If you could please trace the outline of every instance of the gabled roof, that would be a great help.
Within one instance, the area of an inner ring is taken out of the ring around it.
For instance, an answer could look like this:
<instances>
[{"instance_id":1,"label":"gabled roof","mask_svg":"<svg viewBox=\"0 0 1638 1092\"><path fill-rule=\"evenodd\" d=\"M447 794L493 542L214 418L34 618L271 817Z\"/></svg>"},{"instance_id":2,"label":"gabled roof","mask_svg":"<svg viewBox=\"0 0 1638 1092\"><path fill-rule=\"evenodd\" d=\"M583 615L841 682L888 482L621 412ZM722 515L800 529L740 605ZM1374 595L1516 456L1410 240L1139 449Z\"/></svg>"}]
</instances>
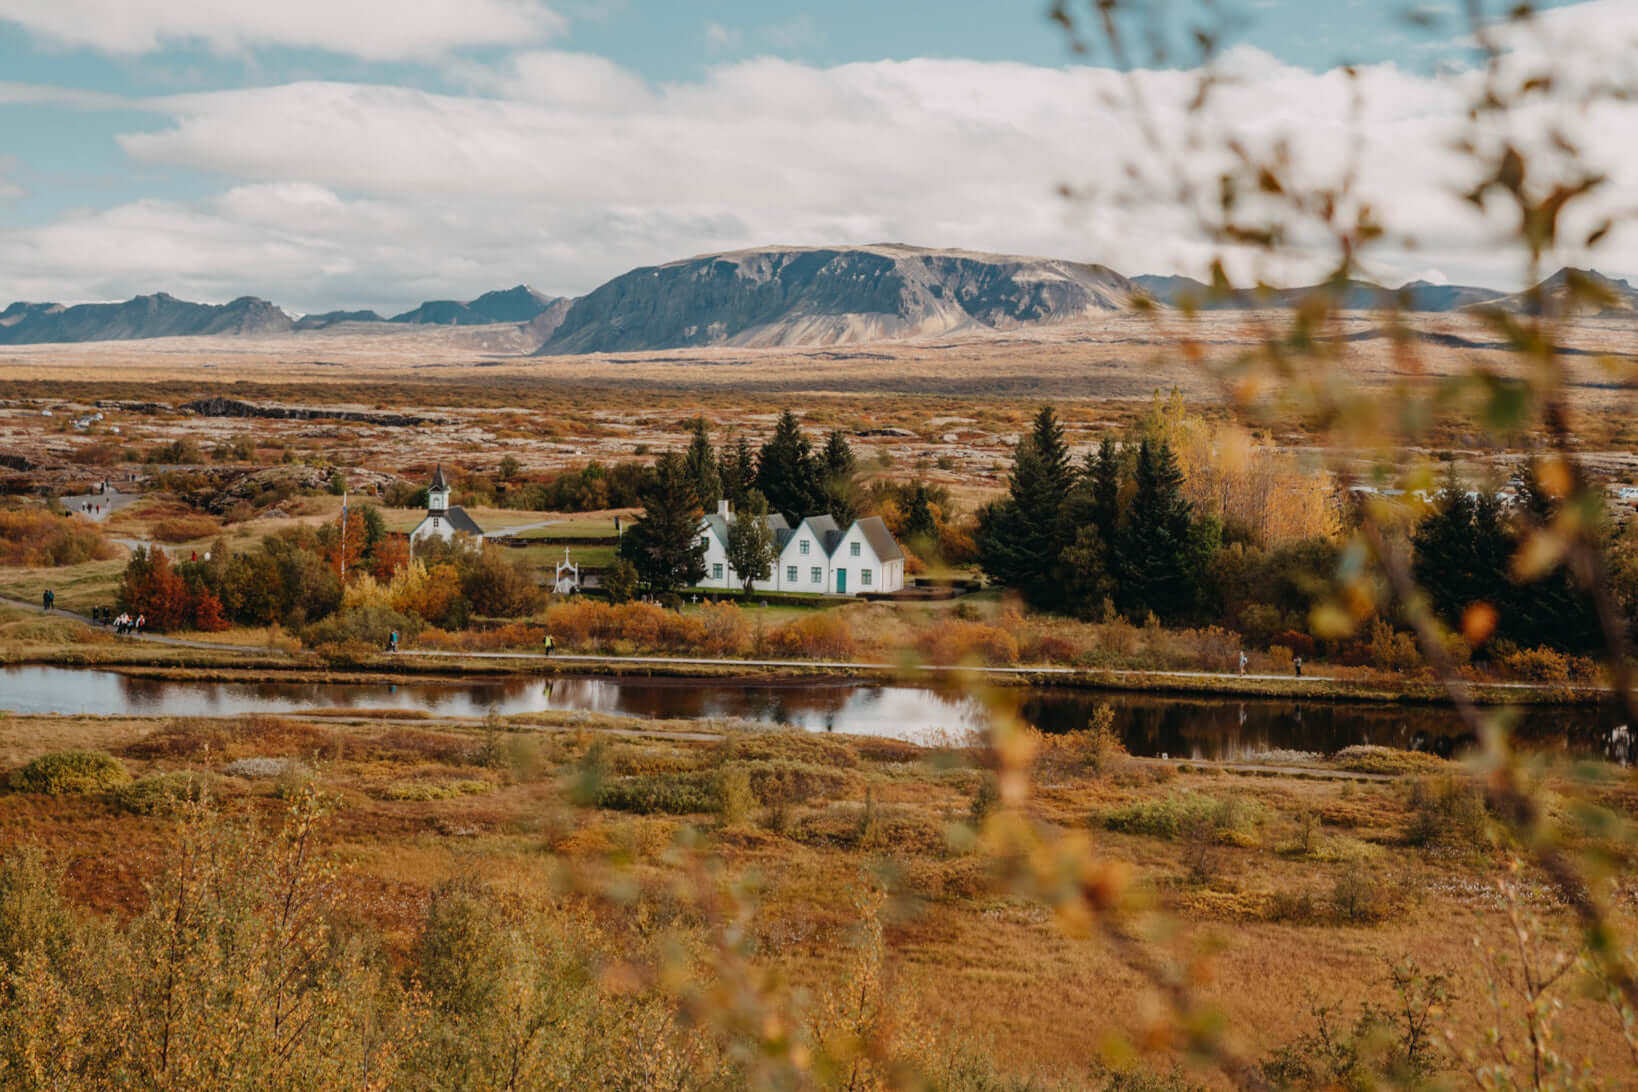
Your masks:
<instances>
[{"instance_id":1,"label":"gabled roof","mask_svg":"<svg viewBox=\"0 0 1638 1092\"><path fill-rule=\"evenodd\" d=\"M713 512L703 516L703 522L707 530L714 534L726 550L728 541L728 532L731 521L738 518L737 514L727 517L719 513ZM790 530L786 521L782 515L775 513L765 517L765 523L773 533L776 548L782 548L790 535Z\"/></svg>"},{"instance_id":2,"label":"gabled roof","mask_svg":"<svg viewBox=\"0 0 1638 1092\"><path fill-rule=\"evenodd\" d=\"M447 491L449 487L445 478L440 461L437 465L434 475L430 484L429 489Z\"/></svg>"},{"instance_id":3,"label":"gabled roof","mask_svg":"<svg viewBox=\"0 0 1638 1092\"><path fill-rule=\"evenodd\" d=\"M704 515L703 520L707 530L711 531L726 550L728 538L728 519L721 515L716 513Z\"/></svg>"},{"instance_id":4,"label":"gabled roof","mask_svg":"<svg viewBox=\"0 0 1638 1092\"><path fill-rule=\"evenodd\" d=\"M904 557L902 550L880 516L871 516L860 520L855 524L880 561L900 560Z\"/></svg>"},{"instance_id":5,"label":"gabled roof","mask_svg":"<svg viewBox=\"0 0 1638 1092\"><path fill-rule=\"evenodd\" d=\"M797 534L804 528L808 529L818 541L820 549L827 557L833 553L837 544L842 537L842 533L833 517L826 514L805 517L795 530Z\"/></svg>"},{"instance_id":6,"label":"gabled roof","mask_svg":"<svg viewBox=\"0 0 1638 1092\"><path fill-rule=\"evenodd\" d=\"M453 506L442 512L442 517L448 520L453 530L457 532L481 536L484 532L468 514L460 506Z\"/></svg>"}]
</instances>

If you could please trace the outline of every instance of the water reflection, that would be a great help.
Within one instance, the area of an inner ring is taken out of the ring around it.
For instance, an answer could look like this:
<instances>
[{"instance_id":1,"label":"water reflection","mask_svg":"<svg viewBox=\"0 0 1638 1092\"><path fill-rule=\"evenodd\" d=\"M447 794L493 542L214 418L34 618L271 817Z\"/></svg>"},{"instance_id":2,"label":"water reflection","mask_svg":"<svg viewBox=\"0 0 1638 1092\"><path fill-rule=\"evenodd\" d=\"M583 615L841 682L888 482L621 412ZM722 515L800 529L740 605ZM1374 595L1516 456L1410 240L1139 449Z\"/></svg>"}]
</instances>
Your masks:
<instances>
[{"instance_id":1,"label":"water reflection","mask_svg":"<svg viewBox=\"0 0 1638 1092\"><path fill-rule=\"evenodd\" d=\"M797 726L807 730L877 735L927 742L953 741L983 727L987 714L982 704L965 695L929 688L834 682L759 682L617 678L487 679L450 685L426 683L336 684L274 680L221 683L179 682L128 677L114 672L50 667L13 667L0 671L0 709L29 713L173 716L213 716L335 708L420 710L450 716L480 716L492 708L504 714L550 710L571 710L665 718L738 718ZM993 698L1048 733L1082 729L1100 703L1116 710L1115 728L1133 754L1231 760L1277 750L1333 752L1351 744L1370 743L1452 754L1471 743L1450 711L1434 706L1198 698L1043 689L1002 690ZM1635 745L1614 707L1537 707L1523 712L1515 734L1538 747L1631 761Z\"/></svg>"}]
</instances>

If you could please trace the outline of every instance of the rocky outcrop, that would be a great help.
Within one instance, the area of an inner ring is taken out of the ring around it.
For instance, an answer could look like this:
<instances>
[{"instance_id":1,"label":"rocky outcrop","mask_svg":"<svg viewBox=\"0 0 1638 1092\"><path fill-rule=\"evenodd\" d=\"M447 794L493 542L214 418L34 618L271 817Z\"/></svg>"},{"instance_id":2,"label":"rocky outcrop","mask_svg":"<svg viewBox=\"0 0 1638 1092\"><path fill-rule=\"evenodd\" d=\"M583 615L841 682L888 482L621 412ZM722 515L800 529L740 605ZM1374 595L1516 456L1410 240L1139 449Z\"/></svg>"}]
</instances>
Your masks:
<instances>
[{"instance_id":1,"label":"rocky outcrop","mask_svg":"<svg viewBox=\"0 0 1638 1092\"><path fill-rule=\"evenodd\" d=\"M183 404L180 408L184 411L207 417L262 418L292 420L336 420L395 427L417 426L435 419L429 417L403 414L378 413L351 409L260 404L220 397L213 397Z\"/></svg>"},{"instance_id":2,"label":"rocky outcrop","mask_svg":"<svg viewBox=\"0 0 1638 1092\"><path fill-rule=\"evenodd\" d=\"M294 324L297 330L310 330L325 329L345 323L378 323L386 321L381 315L372 310L360 310L356 311L333 311L320 314L305 315Z\"/></svg>"},{"instance_id":3,"label":"rocky outcrop","mask_svg":"<svg viewBox=\"0 0 1638 1092\"><path fill-rule=\"evenodd\" d=\"M539 352L545 354L633 351L708 345L764 346L835 345L967 331L999 330L1066 321L1125 308L1135 289L1124 277L1104 267L1073 262L888 245L845 248L766 248L706 256L628 272L574 302Z\"/></svg>"},{"instance_id":4,"label":"rocky outcrop","mask_svg":"<svg viewBox=\"0 0 1638 1092\"><path fill-rule=\"evenodd\" d=\"M1595 271L1563 268L1530 289L1485 303L1486 307L1513 313L1537 314L1547 309L1556 314L1596 317L1638 318L1638 289L1625 280L1608 277Z\"/></svg>"},{"instance_id":5,"label":"rocky outcrop","mask_svg":"<svg viewBox=\"0 0 1638 1092\"><path fill-rule=\"evenodd\" d=\"M296 326L290 316L268 301L247 296L219 306L182 301L162 292L119 303L74 305L15 303L0 313L0 344L64 343L220 334L276 334L288 332Z\"/></svg>"}]
</instances>

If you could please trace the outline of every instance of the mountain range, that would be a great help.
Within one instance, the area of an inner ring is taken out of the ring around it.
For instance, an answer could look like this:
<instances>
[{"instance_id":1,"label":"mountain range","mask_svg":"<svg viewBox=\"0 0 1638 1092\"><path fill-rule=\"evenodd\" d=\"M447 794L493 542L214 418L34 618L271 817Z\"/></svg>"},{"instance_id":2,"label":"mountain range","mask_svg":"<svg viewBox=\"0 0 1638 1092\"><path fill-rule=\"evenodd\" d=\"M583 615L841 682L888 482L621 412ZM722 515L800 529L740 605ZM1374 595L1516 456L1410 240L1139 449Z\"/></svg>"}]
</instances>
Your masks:
<instances>
[{"instance_id":1,"label":"mountain range","mask_svg":"<svg viewBox=\"0 0 1638 1092\"><path fill-rule=\"evenodd\" d=\"M389 318L365 309L293 317L267 300L247 296L222 305L190 303L161 292L114 304L14 303L0 313L0 344L59 343L217 334L266 335L325 329L347 324L450 325L514 325L539 345L539 355L642 351L700 346L818 346L1038 327L1131 309L1140 296L1166 307L1217 310L1293 307L1318 290L1337 293L1345 310L1396 308L1416 312L1452 312L1481 307L1517 312L1535 311L1547 300L1585 316L1638 317L1638 287L1588 271L1563 269L1527 291L1510 295L1482 287L1413 282L1395 290L1365 281L1283 289L1262 288L1215 294L1205 283L1179 276L1125 277L1105 266L1061 260L882 244L850 247L767 247L714 254L632 270L577 298L545 296L522 284L467 300L433 300Z\"/></svg>"}]
</instances>

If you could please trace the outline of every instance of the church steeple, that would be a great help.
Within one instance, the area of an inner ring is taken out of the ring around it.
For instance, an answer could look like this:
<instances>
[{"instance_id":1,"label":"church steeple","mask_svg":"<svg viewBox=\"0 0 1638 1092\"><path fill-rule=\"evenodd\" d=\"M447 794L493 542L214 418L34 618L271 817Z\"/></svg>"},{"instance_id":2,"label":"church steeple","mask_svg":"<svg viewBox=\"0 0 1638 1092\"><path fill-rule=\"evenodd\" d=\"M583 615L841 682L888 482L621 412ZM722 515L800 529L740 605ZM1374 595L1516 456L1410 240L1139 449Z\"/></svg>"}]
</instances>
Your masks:
<instances>
[{"instance_id":1,"label":"church steeple","mask_svg":"<svg viewBox=\"0 0 1638 1092\"><path fill-rule=\"evenodd\" d=\"M441 513L448 509L450 490L440 462L437 466L433 477L428 489L428 508L429 512Z\"/></svg>"}]
</instances>

